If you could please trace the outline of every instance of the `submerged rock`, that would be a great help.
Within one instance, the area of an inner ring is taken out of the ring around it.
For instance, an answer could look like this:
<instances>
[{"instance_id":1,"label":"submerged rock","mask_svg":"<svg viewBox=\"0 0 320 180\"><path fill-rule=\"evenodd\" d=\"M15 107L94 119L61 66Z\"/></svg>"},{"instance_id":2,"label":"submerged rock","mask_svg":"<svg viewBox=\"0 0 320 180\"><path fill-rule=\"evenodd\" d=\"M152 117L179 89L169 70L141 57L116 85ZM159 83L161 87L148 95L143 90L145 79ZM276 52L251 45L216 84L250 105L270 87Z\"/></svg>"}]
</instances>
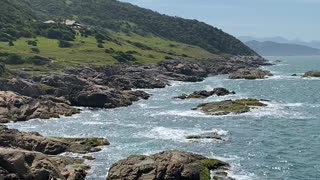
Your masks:
<instances>
[{"instance_id":1,"label":"submerged rock","mask_svg":"<svg viewBox=\"0 0 320 180\"><path fill-rule=\"evenodd\" d=\"M200 98L206 98L214 95L221 96L225 96L231 94L235 94L235 92L233 91L230 92L230 91L224 88L216 88L211 91L196 91L189 95L184 94L180 96L175 97L175 98L182 99Z\"/></svg>"},{"instance_id":2,"label":"submerged rock","mask_svg":"<svg viewBox=\"0 0 320 180\"><path fill-rule=\"evenodd\" d=\"M67 157L57 156L51 156L45 155L41 153L9 148L0 148L0 179L17 180L28 180L26 179L35 180L47 180L51 179L72 180L84 180L86 176L88 167L82 164L84 162L81 160Z\"/></svg>"},{"instance_id":3,"label":"submerged rock","mask_svg":"<svg viewBox=\"0 0 320 180\"><path fill-rule=\"evenodd\" d=\"M320 77L320 71L310 71L306 72L303 76L304 77L318 77L316 78Z\"/></svg>"},{"instance_id":4,"label":"submerged rock","mask_svg":"<svg viewBox=\"0 0 320 180\"><path fill-rule=\"evenodd\" d=\"M247 79L251 80L256 79L264 79L268 76L273 76L273 75L270 71L260 70L262 69L250 68L243 68L245 69L240 69L229 75L229 79Z\"/></svg>"},{"instance_id":5,"label":"submerged rock","mask_svg":"<svg viewBox=\"0 0 320 180\"><path fill-rule=\"evenodd\" d=\"M229 100L217 102L207 103L201 104L195 109L199 109L204 112L210 115L226 115L232 113L237 114L249 112L252 109L259 107L268 106L258 100L254 99L241 99L239 100Z\"/></svg>"},{"instance_id":6,"label":"submerged rock","mask_svg":"<svg viewBox=\"0 0 320 180\"><path fill-rule=\"evenodd\" d=\"M62 115L66 116L70 116L74 114L79 113L79 110L70 106L57 98L51 98L47 97L41 98L33 98L6 91L0 91L0 123L6 123L10 121L25 121L31 119L39 118L42 119L57 118Z\"/></svg>"},{"instance_id":7,"label":"submerged rock","mask_svg":"<svg viewBox=\"0 0 320 180\"><path fill-rule=\"evenodd\" d=\"M226 140L224 136L224 135L219 134L216 132L208 132L210 133L205 133L197 135L192 135L186 136L186 139L197 141L195 140L203 140L207 139L208 141L208 139L219 141L224 141Z\"/></svg>"},{"instance_id":8,"label":"submerged rock","mask_svg":"<svg viewBox=\"0 0 320 180\"><path fill-rule=\"evenodd\" d=\"M108 141L102 138L60 138L44 137L37 133L31 133L21 132L17 130L13 129L9 129L1 124L0 127L0 147L17 148L26 150L31 151L35 151L50 155L56 155L65 152L81 153L96 152L100 150L99 146L110 145Z\"/></svg>"},{"instance_id":9,"label":"submerged rock","mask_svg":"<svg viewBox=\"0 0 320 180\"><path fill-rule=\"evenodd\" d=\"M131 156L124 160L121 160L113 165L110 169L108 175L107 180L118 180L122 179L133 180L135 179L144 180L154 179L165 180L181 179L188 180L211 180L210 171L227 168L230 166L226 163L215 159L210 159L203 156L190 153L186 152L176 151L167 151L148 156L140 155L142 156Z\"/></svg>"}]
</instances>

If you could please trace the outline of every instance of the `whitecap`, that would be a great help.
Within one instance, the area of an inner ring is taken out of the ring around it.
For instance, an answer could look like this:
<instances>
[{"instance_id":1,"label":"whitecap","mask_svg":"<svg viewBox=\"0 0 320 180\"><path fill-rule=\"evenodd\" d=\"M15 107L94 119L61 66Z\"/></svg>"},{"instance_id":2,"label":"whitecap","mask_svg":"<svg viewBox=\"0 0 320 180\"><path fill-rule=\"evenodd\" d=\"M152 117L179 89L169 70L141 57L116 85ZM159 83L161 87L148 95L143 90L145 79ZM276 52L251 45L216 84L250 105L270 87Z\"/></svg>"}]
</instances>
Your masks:
<instances>
[{"instance_id":1,"label":"whitecap","mask_svg":"<svg viewBox=\"0 0 320 180\"><path fill-rule=\"evenodd\" d=\"M176 116L191 117L195 117L208 118L212 118L215 116L208 115L199 111L193 110L167 110L169 111L164 111L152 114L150 115L153 116L163 116L167 115L172 116Z\"/></svg>"},{"instance_id":2,"label":"whitecap","mask_svg":"<svg viewBox=\"0 0 320 180\"><path fill-rule=\"evenodd\" d=\"M205 130L197 129L181 129L175 128L159 127L155 127L151 129L149 129L145 132L140 132L135 135L138 137L144 137L154 139L171 140L181 142L190 142L190 140L186 139L186 137L192 135L196 135L208 133L215 133L220 136L226 136L227 139L228 131L220 129ZM212 140L203 140L205 141L200 141L203 142L212 142Z\"/></svg>"}]
</instances>

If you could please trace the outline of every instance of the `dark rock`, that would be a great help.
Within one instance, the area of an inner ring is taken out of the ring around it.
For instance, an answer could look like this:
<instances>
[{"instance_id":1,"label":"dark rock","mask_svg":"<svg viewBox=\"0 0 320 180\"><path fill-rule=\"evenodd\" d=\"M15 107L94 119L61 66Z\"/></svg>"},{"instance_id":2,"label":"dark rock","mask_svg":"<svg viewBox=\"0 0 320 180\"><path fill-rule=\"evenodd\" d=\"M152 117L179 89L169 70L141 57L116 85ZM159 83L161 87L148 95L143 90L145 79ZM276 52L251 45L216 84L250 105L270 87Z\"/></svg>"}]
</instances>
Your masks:
<instances>
[{"instance_id":1,"label":"dark rock","mask_svg":"<svg viewBox=\"0 0 320 180\"><path fill-rule=\"evenodd\" d=\"M150 96L146 93L141 91L129 91L109 90L85 90L76 95L76 96L72 97L71 101L72 105L79 106L91 107L100 108L113 108L127 106L131 105L134 101L137 101L141 99L148 99L149 97Z\"/></svg>"},{"instance_id":2,"label":"dark rock","mask_svg":"<svg viewBox=\"0 0 320 180\"><path fill-rule=\"evenodd\" d=\"M230 92L230 91L224 88L215 88L211 91L196 91L189 95L184 94L180 96L174 98L183 99L200 98L206 98L214 95L221 96L225 96L231 94L235 94L235 92L234 91Z\"/></svg>"},{"instance_id":3,"label":"dark rock","mask_svg":"<svg viewBox=\"0 0 320 180\"><path fill-rule=\"evenodd\" d=\"M293 74L290 76L297 76L297 74Z\"/></svg>"},{"instance_id":4,"label":"dark rock","mask_svg":"<svg viewBox=\"0 0 320 180\"><path fill-rule=\"evenodd\" d=\"M243 68L245 69L240 69L235 72L230 74L229 77L231 79L247 79L251 80L252 79L263 79L267 77L268 76L273 76L273 75L270 71L266 71L254 68Z\"/></svg>"},{"instance_id":5,"label":"dark rock","mask_svg":"<svg viewBox=\"0 0 320 180\"><path fill-rule=\"evenodd\" d=\"M310 71L306 72L303 76L304 77L320 77L320 71Z\"/></svg>"},{"instance_id":6,"label":"dark rock","mask_svg":"<svg viewBox=\"0 0 320 180\"><path fill-rule=\"evenodd\" d=\"M84 180L86 176L87 172L86 173L87 167L82 164L82 161L75 159L66 157L54 156L48 156L41 153L33 152L22 150L6 148L0 148L0 179L17 180L21 179L44 180L50 179L73 180Z\"/></svg>"},{"instance_id":7,"label":"dark rock","mask_svg":"<svg viewBox=\"0 0 320 180\"><path fill-rule=\"evenodd\" d=\"M207 133L196 135L190 135L185 138L191 140L195 140L210 139L220 141L225 141L225 139L224 135L221 135L216 132L209 132L211 133Z\"/></svg>"},{"instance_id":8,"label":"dark rock","mask_svg":"<svg viewBox=\"0 0 320 180\"><path fill-rule=\"evenodd\" d=\"M36 99L25 96L20 95L12 92L4 91L0 91L0 122L7 122L8 120L15 121L25 121L31 119L39 118L42 119L57 118L61 115L70 116L74 114L79 113L79 110L74 108L63 102L55 102L49 99L41 98Z\"/></svg>"},{"instance_id":9,"label":"dark rock","mask_svg":"<svg viewBox=\"0 0 320 180\"><path fill-rule=\"evenodd\" d=\"M21 132L17 130L13 129L9 129L2 125L0 125L0 146L10 148L17 148L26 150L31 151L35 151L50 155L56 155L65 152L81 153L96 152L101 150L97 147L110 144L107 140L100 138L58 138L44 137L37 133L31 133Z\"/></svg>"},{"instance_id":10,"label":"dark rock","mask_svg":"<svg viewBox=\"0 0 320 180\"><path fill-rule=\"evenodd\" d=\"M172 61L168 61L160 65L168 72L173 72L179 74L181 74L189 76L206 77L208 73L207 72L204 68L202 68L199 64L190 62L183 61L171 60Z\"/></svg>"},{"instance_id":11,"label":"dark rock","mask_svg":"<svg viewBox=\"0 0 320 180\"><path fill-rule=\"evenodd\" d=\"M175 151L167 151L163 152L149 156L131 156L114 164L110 169L108 175L107 180L116 180L123 179L132 180L136 179L145 180L151 179L168 180L176 179L193 180L210 180L210 171L228 167L227 163L217 160L213 159L209 159L203 156L185 152Z\"/></svg>"},{"instance_id":12,"label":"dark rock","mask_svg":"<svg viewBox=\"0 0 320 180\"><path fill-rule=\"evenodd\" d=\"M200 104L197 108L210 115L226 115L232 113L237 114L249 112L252 109L259 107L268 106L258 100L254 99L241 99L239 100L229 100L217 102L208 103Z\"/></svg>"},{"instance_id":13,"label":"dark rock","mask_svg":"<svg viewBox=\"0 0 320 180\"><path fill-rule=\"evenodd\" d=\"M33 97L37 97L46 94L47 93L43 90L37 85L33 83L31 83L25 80L15 79L0 79L0 91L10 91L18 93L25 96Z\"/></svg>"}]
</instances>

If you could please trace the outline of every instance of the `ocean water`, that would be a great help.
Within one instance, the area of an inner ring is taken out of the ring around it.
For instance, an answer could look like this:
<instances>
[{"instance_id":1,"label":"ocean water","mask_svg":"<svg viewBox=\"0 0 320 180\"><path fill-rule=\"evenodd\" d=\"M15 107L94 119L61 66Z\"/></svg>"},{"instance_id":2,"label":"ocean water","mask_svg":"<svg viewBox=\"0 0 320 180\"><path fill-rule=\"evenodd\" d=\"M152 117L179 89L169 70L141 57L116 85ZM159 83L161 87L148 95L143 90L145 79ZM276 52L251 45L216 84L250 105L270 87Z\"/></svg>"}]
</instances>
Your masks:
<instances>
[{"instance_id":1,"label":"ocean water","mask_svg":"<svg viewBox=\"0 0 320 180\"><path fill-rule=\"evenodd\" d=\"M150 154L173 149L188 151L196 153L212 158L220 159L231 164L230 175L235 178L241 180L269 179L274 180L311 180L320 179L320 79L306 79L290 76L294 73L300 75L309 70L320 70L320 57L267 57L270 61L278 59L283 61L271 67L262 67L273 72L275 76L265 80L230 80L225 76L208 77L204 82L193 83L172 82L172 86L162 89L146 90L153 95L149 100L140 101L129 107L106 110L97 110L83 109L82 113L71 117L48 120L35 120L7 125L10 127L25 131L36 131L48 136L79 137L101 137L106 138L111 142L111 146L105 146L101 152L91 154L97 160L86 162L93 166L87 179L105 179L109 167L115 162L134 154ZM267 106L242 115L210 116L191 109L204 102L216 101L242 98L255 98L271 100ZM238 93L234 95L223 97L212 97L202 100L177 100L172 97L185 93L190 93L196 90L209 90L216 87L225 87ZM224 142L208 141L187 141L184 136L204 133L205 132L217 132L228 140Z\"/></svg>"}]
</instances>

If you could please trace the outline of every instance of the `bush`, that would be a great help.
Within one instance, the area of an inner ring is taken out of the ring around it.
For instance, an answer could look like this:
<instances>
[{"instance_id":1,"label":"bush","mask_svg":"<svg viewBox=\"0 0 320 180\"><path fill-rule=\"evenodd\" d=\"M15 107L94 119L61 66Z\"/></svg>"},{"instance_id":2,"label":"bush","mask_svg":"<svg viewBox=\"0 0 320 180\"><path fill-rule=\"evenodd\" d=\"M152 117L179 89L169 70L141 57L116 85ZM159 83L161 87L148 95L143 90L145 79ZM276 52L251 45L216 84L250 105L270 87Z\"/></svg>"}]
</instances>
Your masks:
<instances>
[{"instance_id":1,"label":"bush","mask_svg":"<svg viewBox=\"0 0 320 180\"><path fill-rule=\"evenodd\" d=\"M37 41L28 40L27 43L29 45L33 46L37 46Z\"/></svg>"},{"instance_id":2,"label":"bush","mask_svg":"<svg viewBox=\"0 0 320 180\"><path fill-rule=\"evenodd\" d=\"M105 53L109 53L107 54L114 53L115 52L113 48L109 48L111 49L105 49Z\"/></svg>"},{"instance_id":3,"label":"bush","mask_svg":"<svg viewBox=\"0 0 320 180\"><path fill-rule=\"evenodd\" d=\"M1 57L1 61L2 63L14 65L23 64L25 63L25 61L21 56L14 54L8 54L7 56L3 56Z\"/></svg>"},{"instance_id":4,"label":"bush","mask_svg":"<svg viewBox=\"0 0 320 180\"><path fill-rule=\"evenodd\" d=\"M67 41L61 40L59 40L58 44L60 48L69 48L73 46L73 44Z\"/></svg>"},{"instance_id":5,"label":"bush","mask_svg":"<svg viewBox=\"0 0 320 180\"><path fill-rule=\"evenodd\" d=\"M99 48L104 48L103 44L100 43L96 46Z\"/></svg>"},{"instance_id":6,"label":"bush","mask_svg":"<svg viewBox=\"0 0 320 180\"><path fill-rule=\"evenodd\" d=\"M122 52L123 51L118 51L114 56L113 54L113 58L117 60L118 62L123 63L131 62L136 61L136 58L130 54Z\"/></svg>"},{"instance_id":7,"label":"bush","mask_svg":"<svg viewBox=\"0 0 320 180\"><path fill-rule=\"evenodd\" d=\"M38 53L36 54L40 53L40 50L37 48L31 48L31 51L34 53Z\"/></svg>"},{"instance_id":8,"label":"bush","mask_svg":"<svg viewBox=\"0 0 320 180\"><path fill-rule=\"evenodd\" d=\"M41 65L45 65L50 63L52 61L47 58L40 56L34 56L28 59L29 60L28 62L33 64L36 65L40 66Z\"/></svg>"},{"instance_id":9,"label":"bush","mask_svg":"<svg viewBox=\"0 0 320 180\"><path fill-rule=\"evenodd\" d=\"M9 41L8 45L10 46L14 46L14 45L13 41Z\"/></svg>"}]
</instances>

